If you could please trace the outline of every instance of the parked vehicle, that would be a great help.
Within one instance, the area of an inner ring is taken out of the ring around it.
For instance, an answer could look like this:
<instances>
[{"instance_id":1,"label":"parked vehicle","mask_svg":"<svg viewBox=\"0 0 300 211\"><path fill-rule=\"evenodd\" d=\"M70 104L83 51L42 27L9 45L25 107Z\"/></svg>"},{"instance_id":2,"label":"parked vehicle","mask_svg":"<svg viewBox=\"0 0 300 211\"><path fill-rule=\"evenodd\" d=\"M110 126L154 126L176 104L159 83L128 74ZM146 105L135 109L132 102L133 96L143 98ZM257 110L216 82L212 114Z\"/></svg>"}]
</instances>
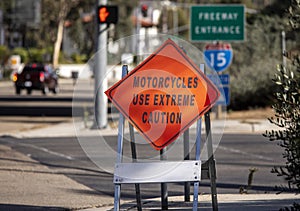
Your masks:
<instances>
[{"instance_id":1,"label":"parked vehicle","mask_svg":"<svg viewBox=\"0 0 300 211\"><path fill-rule=\"evenodd\" d=\"M44 95L51 91L55 94L58 93L59 89L58 84L58 77L55 72L53 68L49 65L40 64L32 63L34 64L29 64L24 66L23 70L19 73L15 73L13 76L13 81L15 82L15 86L16 94L20 94L22 89L26 89L27 90L27 94L31 94L32 90L41 90Z\"/></svg>"}]
</instances>

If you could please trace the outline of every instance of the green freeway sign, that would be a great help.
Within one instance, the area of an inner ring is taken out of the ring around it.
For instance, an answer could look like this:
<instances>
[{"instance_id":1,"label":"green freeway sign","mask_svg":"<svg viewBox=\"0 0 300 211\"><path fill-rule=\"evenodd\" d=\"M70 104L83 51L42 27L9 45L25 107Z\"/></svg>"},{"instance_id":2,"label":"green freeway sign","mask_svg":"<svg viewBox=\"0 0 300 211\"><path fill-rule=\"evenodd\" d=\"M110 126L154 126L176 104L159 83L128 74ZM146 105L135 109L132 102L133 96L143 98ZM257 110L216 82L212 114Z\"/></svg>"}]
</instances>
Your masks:
<instances>
[{"instance_id":1,"label":"green freeway sign","mask_svg":"<svg viewBox=\"0 0 300 211\"><path fill-rule=\"evenodd\" d=\"M190 12L190 41L216 41L220 40L231 41L243 41L245 34L245 10L244 5L222 5L210 5L192 6Z\"/></svg>"}]
</instances>

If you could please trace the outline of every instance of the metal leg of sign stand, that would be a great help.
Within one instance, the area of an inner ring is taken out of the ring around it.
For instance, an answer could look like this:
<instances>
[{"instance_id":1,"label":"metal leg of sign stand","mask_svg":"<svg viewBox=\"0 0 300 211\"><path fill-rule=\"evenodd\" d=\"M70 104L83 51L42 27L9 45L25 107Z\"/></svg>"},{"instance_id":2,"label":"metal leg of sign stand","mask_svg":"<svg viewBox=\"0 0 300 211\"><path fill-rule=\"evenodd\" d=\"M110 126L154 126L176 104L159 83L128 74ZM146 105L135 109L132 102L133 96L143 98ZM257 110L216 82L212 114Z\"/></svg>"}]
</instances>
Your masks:
<instances>
[{"instance_id":1,"label":"metal leg of sign stand","mask_svg":"<svg viewBox=\"0 0 300 211\"><path fill-rule=\"evenodd\" d=\"M122 162L123 147L123 143L124 125L124 116L121 114L120 114L118 130L118 141L117 152L117 156L116 165ZM115 184L115 188L114 203L114 209L115 211L119 211L120 209L120 204L121 188L121 184Z\"/></svg>"},{"instance_id":2,"label":"metal leg of sign stand","mask_svg":"<svg viewBox=\"0 0 300 211\"><path fill-rule=\"evenodd\" d=\"M184 133L184 138L183 136L184 140L183 140L184 142L184 160L190 160L189 147L189 129L187 129ZM189 202L190 200L190 182L185 182L184 185L184 200L185 202ZM184 52L185 54L186 52L186 51L182 46L181 48Z\"/></svg>"},{"instance_id":3,"label":"metal leg of sign stand","mask_svg":"<svg viewBox=\"0 0 300 211\"><path fill-rule=\"evenodd\" d=\"M201 132L202 122L202 118L200 118L197 122L196 140L196 145L195 160L200 160L201 148ZM194 189L193 206L193 211L197 211L198 207L198 199L199 185L199 181L195 182L194 183Z\"/></svg>"},{"instance_id":4,"label":"metal leg of sign stand","mask_svg":"<svg viewBox=\"0 0 300 211\"><path fill-rule=\"evenodd\" d=\"M122 162L123 150L123 144L124 128L124 124L125 120L123 115L120 113L118 129L117 155L116 161L116 165ZM121 184L115 184L114 204L114 211L118 211L120 210L120 206L121 188ZM127 73L128 69L128 67L127 65L123 65L122 68L122 77L125 77Z\"/></svg>"},{"instance_id":5,"label":"metal leg of sign stand","mask_svg":"<svg viewBox=\"0 0 300 211\"><path fill-rule=\"evenodd\" d=\"M208 161L209 173L209 174L211 189L212 203L213 211L218 211L217 193L216 186L216 169L214 156L213 151L212 137L211 130L210 111L207 111L205 115L205 126L207 142L207 148L208 154L210 157ZM206 75L205 66L204 64L200 64L200 68Z\"/></svg>"},{"instance_id":6,"label":"metal leg of sign stand","mask_svg":"<svg viewBox=\"0 0 300 211\"><path fill-rule=\"evenodd\" d=\"M130 143L131 147L132 157L133 162L136 162L137 160L136 146L135 142L134 129L132 125L132 124L129 123L130 139L131 139ZM136 195L137 207L138 211L142 211L141 198L140 190L140 186L139 184L135 184ZM128 68L126 64L126 67L124 67L126 70L126 74L128 74Z\"/></svg>"},{"instance_id":7,"label":"metal leg of sign stand","mask_svg":"<svg viewBox=\"0 0 300 211\"><path fill-rule=\"evenodd\" d=\"M213 211L218 211L217 193L216 188L216 169L214 157L213 152L212 138L211 129L210 115L210 111L205 114L205 124L207 139L207 147L208 155L210 155L210 157L208 161L209 167L210 182L211 188L212 203Z\"/></svg>"},{"instance_id":8,"label":"metal leg of sign stand","mask_svg":"<svg viewBox=\"0 0 300 211\"><path fill-rule=\"evenodd\" d=\"M117 164L122 162L123 148L124 125L125 122L124 117L124 115L120 114L118 130L118 147L117 152L118 152L117 156L117 160L116 162ZM131 146L132 156L133 162L136 162L137 157L136 152L135 140L133 127L130 123L129 125L131 142ZM115 187L114 209L115 210L119 210L120 208L121 184L116 184ZM142 211L140 188L139 184L135 184L136 194L137 205L138 211ZM128 67L127 65L123 65L122 70L122 77L125 77L128 72Z\"/></svg>"},{"instance_id":9,"label":"metal leg of sign stand","mask_svg":"<svg viewBox=\"0 0 300 211\"><path fill-rule=\"evenodd\" d=\"M168 198L167 183L161 183L161 206L162 210L168 210ZM167 158L165 152L166 154L166 148L165 148L161 150L160 151L160 160L166 160Z\"/></svg>"},{"instance_id":10,"label":"metal leg of sign stand","mask_svg":"<svg viewBox=\"0 0 300 211\"><path fill-rule=\"evenodd\" d=\"M184 160L190 160L189 147L189 129L187 129L184 133L183 142L184 140ZM190 182L185 182L184 185L184 200L185 202L189 202L190 200Z\"/></svg>"},{"instance_id":11,"label":"metal leg of sign stand","mask_svg":"<svg viewBox=\"0 0 300 211\"><path fill-rule=\"evenodd\" d=\"M131 146L132 158L133 162L136 162L137 161L136 146L135 142L134 129L132 125L133 124L129 124L130 136L131 141L130 142ZM139 184L135 184L136 196L137 205L137 209L138 211L142 211L141 197L140 190L140 186Z\"/></svg>"}]
</instances>

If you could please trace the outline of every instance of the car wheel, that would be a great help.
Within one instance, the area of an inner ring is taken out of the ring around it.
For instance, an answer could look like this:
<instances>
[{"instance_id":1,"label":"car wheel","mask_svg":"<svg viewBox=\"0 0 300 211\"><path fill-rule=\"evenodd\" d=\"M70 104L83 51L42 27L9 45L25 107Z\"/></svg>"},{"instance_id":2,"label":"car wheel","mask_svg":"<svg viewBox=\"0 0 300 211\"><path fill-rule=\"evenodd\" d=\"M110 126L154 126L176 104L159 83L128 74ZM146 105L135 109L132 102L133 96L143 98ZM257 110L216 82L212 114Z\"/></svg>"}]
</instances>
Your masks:
<instances>
[{"instance_id":1,"label":"car wheel","mask_svg":"<svg viewBox=\"0 0 300 211\"><path fill-rule=\"evenodd\" d=\"M32 89L27 89L27 93L29 96L32 92Z\"/></svg>"},{"instance_id":2,"label":"car wheel","mask_svg":"<svg viewBox=\"0 0 300 211\"><path fill-rule=\"evenodd\" d=\"M49 92L49 88L47 86L42 89L42 93L45 95Z\"/></svg>"},{"instance_id":3,"label":"car wheel","mask_svg":"<svg viewBox=\"0 0 300 211\"><path fill-rule=\"evenodd\" d=\"M16 87L16 94L19 95L21 94L21 88L20 87Z\"/></svg>"}]
</instances>

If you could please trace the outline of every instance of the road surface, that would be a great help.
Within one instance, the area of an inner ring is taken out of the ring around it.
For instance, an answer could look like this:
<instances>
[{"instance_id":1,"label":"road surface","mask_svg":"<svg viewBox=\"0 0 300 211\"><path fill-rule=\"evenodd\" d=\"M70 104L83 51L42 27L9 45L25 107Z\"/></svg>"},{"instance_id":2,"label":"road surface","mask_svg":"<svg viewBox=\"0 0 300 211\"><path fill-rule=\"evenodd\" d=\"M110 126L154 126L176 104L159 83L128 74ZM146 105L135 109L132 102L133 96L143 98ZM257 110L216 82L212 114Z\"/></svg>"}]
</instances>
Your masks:
<instances>
[{"instance_id":1,"label":"road surface","mask_svg":"<svg viewBox=\"0 0 300 211\"><path fill-rule=\"evenodd\" d=\"M275 144L269 141L260 135L232 134L225 134L223 137L219 146L215 153L215 157L217 162L217 183L218 193L239 193L241 188L247 189L248 181L249 169L256 167L258 171L254 173L251 189L249 192L256 193L264 193L276 191L275 186L285 184L283 180L270 172L273 166L283 164L283 160L281 154L281 149ZM45 165L56 169L72 179L94 190L98 194L113 196L114 190L112 181L113 175L104 171L93 163L83 151L80 145L75 137L53 138L29 138L21 140L13 137L0 137L0 144L11 146L15 150L27 155ZM160 192L160 185L142 185L142 193L144 198L150 198L159 196ZM138 156L144 157L151 156L157 152L147 145L137 146L138 152ZM133 187L129 185L125 185L122 189L122 197L134 199L135 194ZM169 191L169 195L181 195L183 188L181 184L173 184L168 187ZM117 139L116 136L108 136L104 139L112 148L116 148ZM200 192L205 193L209 193L209 180L203 180L200 186ZM130 153L128 146L125 146L125 154ZM96 142L98 137L86 137L86 139L95 139ZM99 154L103 153L100 149Z\"/></svg>"}]
</instances>

